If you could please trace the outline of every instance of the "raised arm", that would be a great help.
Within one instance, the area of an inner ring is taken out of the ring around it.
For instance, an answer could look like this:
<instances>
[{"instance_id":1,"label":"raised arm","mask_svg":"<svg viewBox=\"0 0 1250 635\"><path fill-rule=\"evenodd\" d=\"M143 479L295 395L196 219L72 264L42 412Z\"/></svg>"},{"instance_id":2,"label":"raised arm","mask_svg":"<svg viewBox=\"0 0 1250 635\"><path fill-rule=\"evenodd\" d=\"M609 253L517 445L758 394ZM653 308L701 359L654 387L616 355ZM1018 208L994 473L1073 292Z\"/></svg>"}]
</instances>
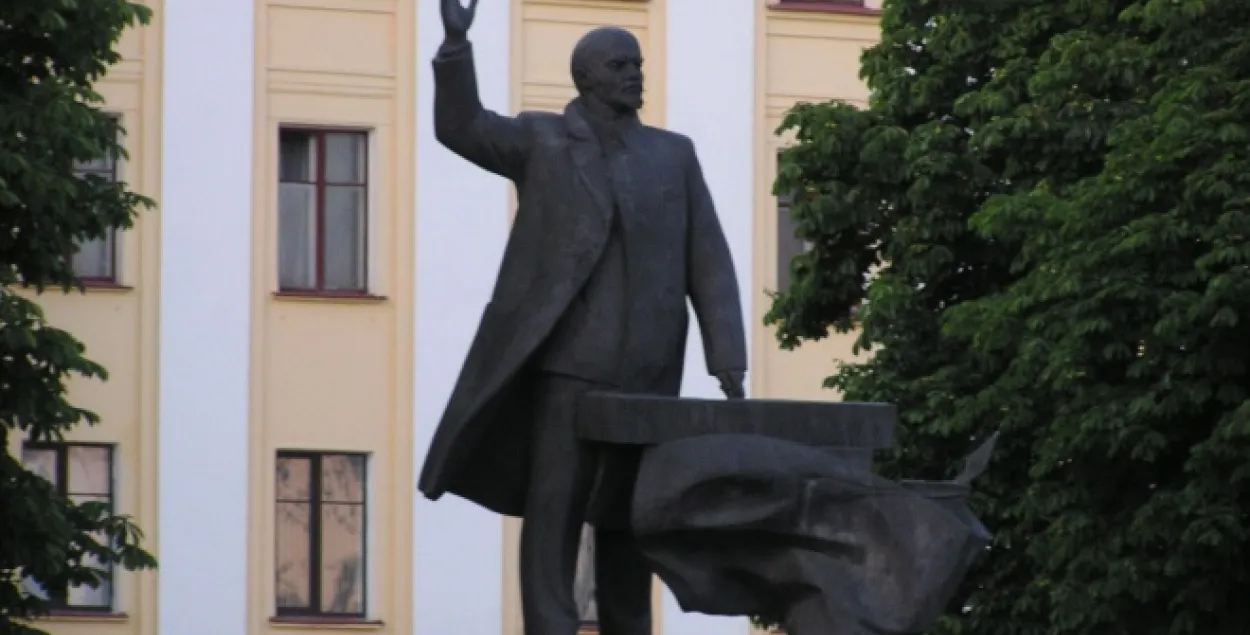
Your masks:
<instances>
[{"instance_id":1,"label":"raised arm","mask_svg":"<svg viewBox=\"0 0 1250 635\"><path fill-rule=\"evenodd\" d=\"M435 90L434 101L434 123L436 139L451 151L482 168L518 182L523 174L528 143L521 119L499 115L483 107L478 92L472 46L467 39L467 31L472 22L478 0L465 7L457 0L440 0L446 37L433 62Z\"/></svg>"},{"instance_id":2,"label":"raised arm","mask_svg":"<svg viewBox=\"0 0 1250 635\"><path fill-rule=\"evenodd\" d=\"M687 199L690 204L687 260L688 292L702 333L707 367L710 373L721 379L723 389L727 381L740 383L742 374L747 370L747 355L742 307L737 279L731 253L693 145L688 139L683 139L687 156L686 163Z\"/></svg>"}]
</instances>

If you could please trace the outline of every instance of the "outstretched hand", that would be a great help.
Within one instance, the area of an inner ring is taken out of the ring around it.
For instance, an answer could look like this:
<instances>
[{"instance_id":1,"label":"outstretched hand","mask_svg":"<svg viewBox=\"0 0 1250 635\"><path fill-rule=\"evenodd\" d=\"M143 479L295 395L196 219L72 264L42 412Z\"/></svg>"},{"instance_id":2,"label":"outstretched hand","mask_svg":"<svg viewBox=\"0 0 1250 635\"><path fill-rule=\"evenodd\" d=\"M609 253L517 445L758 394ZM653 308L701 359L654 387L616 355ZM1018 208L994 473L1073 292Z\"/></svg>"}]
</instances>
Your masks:
<instances>
[{"instance_id":1,"label":"outstretched hand","mask_svg":"<svg viewBox=\"0 0 1250 635\"><path fill-rule=\"evenodd\" d=\"M462 4L462 0L441 0L441 15L444 27L446 40L456 42L467 40L467 33L472 23L474 18L478 0L470 0L467 7Z\"/></svg>"},{"instance_id":2,"label":"outstretched hand","mask_svg":"<svg viewBox=\"0 0 1250 635\"><path fill-rule=\"evenodd\" d=\"M728 399L741 399L745 397L744 382L744 373L737 371L729 371L716 374L722 391Z\"/></svg>"}]
</instances>

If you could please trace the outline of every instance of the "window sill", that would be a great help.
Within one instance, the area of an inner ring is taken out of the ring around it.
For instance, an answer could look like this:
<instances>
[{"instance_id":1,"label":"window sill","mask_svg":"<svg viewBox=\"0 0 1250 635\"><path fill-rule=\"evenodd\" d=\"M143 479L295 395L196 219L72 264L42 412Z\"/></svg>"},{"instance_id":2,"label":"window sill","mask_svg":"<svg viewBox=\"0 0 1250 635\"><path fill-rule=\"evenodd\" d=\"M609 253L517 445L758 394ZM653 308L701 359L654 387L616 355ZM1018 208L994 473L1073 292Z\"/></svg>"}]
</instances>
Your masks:
<instances>
[{"instance_id":1,"label":"window sill","mask_svg":"<svg viewBox=\"0 0 1250 635\"><path fill-rule=\"evenodd\" d=\"M290 290L288 291L277 291L272 294L275 299L286 301L309 302L344 303L381 303L387 300L387 296L375 295L367 293L349 292L315 291L302 291Z\"/></svg>"},{"instance_id":2,"label":"window sill","mask_svg":"<svg viewBox=\"0 0 1250 635\"><path fill-rule=\"evenodd\" d=\"M107 280L84 280L83 285L88 292L128 292L133 290L133 287L121 284L115 281Z\"/></svg>"},{"instance_id":3,"label":"window sill","mask_svg":"<svg viewBox=\"0 0 1250 635\"><path fill-rule=\"evenodd\" d=\"M319 617L315 616L274 616L269 621L272 627L283 629L349 630L381 630L384 626L383 621L361 618Z\"/></svg>"},{"instance_id":4,"label":"window sill","mask_svg":"<svg viewBox=\"0 0 1250 635\"><path fill-rule=\"evenodd\" d=\"M63 609L61 610L54 610L48 615L40 618L39 621L44 622L103 623L125 623L130 617L125 613L83 610Z\"/></svg>"},{"instance_id":5,"label":"window sill","mask_svg":"<svg viewBox=\"0 0 1250 635\"><path fill-rule=\"evenodd\" d=\"M778 0L769 5L769 9L777 11L800 12L815 12L851 15L878 16L882 13L880 9L865 6L860 3L839 2L834 0L820 1L808 1Z\"/></svg>"}]
</instances>

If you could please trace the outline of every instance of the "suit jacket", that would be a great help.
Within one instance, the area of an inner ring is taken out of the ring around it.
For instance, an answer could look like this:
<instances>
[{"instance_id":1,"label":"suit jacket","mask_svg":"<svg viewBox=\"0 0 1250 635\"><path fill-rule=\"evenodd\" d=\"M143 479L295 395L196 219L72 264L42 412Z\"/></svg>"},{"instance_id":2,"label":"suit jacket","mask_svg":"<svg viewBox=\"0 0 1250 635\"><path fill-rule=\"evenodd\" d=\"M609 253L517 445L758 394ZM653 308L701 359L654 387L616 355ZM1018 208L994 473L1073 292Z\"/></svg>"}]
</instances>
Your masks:
<instances>
[{"instance_id":1,"label":"suit jacket","mask_svg":"<svg viewBox=\"0 0 1250 635\"><path fill-rule=\"evenodd\" d=\"M495 287L428 452L418 487L431 500L450 492L504 515L522 516L528 487L532 409L529 403L533 358L587 281L609 238L613 206L608 172L597 139L574 107L562 113L526 112L511 118L484 109L478 97L471 45L443 50L433 62L435 79L434 113L436 137L448 149L479 167L514 181L520 202ZM617 191L618 202L660 212L669 227L667 247L682 254L668 253L692 303L704 337L706 364L711 373L746 370L746 348L742 311L732 259L691 140L679 134L644 126L638 137L641 144L630 167L636 185L628 192ZM673 392L680 386L681 360L672 369Z\"/></svg>"}]
</instances>

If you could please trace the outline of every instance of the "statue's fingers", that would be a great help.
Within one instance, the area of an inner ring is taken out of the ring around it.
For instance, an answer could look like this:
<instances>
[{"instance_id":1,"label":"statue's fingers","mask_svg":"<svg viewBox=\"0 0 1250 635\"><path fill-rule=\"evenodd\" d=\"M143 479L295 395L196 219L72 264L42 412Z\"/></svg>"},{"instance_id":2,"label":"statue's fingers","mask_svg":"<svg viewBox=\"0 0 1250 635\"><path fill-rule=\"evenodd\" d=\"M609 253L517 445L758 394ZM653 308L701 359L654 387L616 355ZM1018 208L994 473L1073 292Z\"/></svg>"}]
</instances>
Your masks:
<instances>
[{"instance_id":1,"label":"statue's fingers","mask_svg":"<svg viewBox=\"0 0 1250 635\"><path fill-rule=\"evenodd\" d=\"M469 16L472 17L475 13L478 2L478 0L470 0L470 3L468 9Z\"/></svg>"}]
</instances>

